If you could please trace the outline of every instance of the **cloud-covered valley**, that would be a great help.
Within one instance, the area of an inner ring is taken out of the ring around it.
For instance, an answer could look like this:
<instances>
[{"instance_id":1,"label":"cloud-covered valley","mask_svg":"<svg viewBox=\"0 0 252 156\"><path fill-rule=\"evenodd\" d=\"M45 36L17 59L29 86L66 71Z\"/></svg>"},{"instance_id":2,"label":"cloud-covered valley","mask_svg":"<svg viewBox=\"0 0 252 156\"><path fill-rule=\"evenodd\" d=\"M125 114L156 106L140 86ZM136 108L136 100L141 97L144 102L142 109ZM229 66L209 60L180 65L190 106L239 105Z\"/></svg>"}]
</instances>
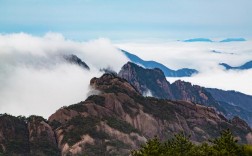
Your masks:
<instances>
[{"instance_id":1,"label":"cloud-covered valley","mask_svg":"<svg viewBox=\"0 0 252 156\"><path fill-rule=\"evenodd\" d=\"M252 41L223 43L217 42L207 43L199 42L191 43L187 43L179 41L159 42L154 42L144 41L146 42L134 43L130 42L118 43L116 45L121 48L129 51L137 55L143 59L148 60L154 60L159 62L163 64L172 69L188 68L192 68L197 69L200 73L192 77L182 78L166 78L171 82L180 79L191 82L191 83L207 87L218 88L226 90L234 90L242 92L248 94L252 95L252 69L248 70L240 71L233 70L227 71L221 66L218 64L223 62L233 66L239 66L247 62L252 60Z\"/></svg>"},{"instance_id":2,"label":"cloud-covered valley","mask_svg":"<svg viewBox=\"0 0 252 156\"><path fill-rule=\"evenodd\" d=\"M187 43L175 41L173 42L137 42L133 43L127 42L114 43L107 39L100 39L84 42L80 42L66 39L61 34L53 33L48 33L43 36L38 37L23 33L17 34L8 34L0 35L0 113L7 113L15 115L23 115L27 116L32 114L41 115L47 118L51 114L61 107L76 103L85 100L90 93L89 83L91 78L102 75L100 69L109 68L117 72L129 60L117 48L123 49L137 55L145 60L154 60L163 64L172 69L187 68L192 68L197 69L200 73L192 77L184 78L179 78L196 84L207 87L211 87L229 90L235 90L252 95L252 88L251 84L252 70L236 71L225 71L224 68L218 65L221 61L234 66L240 65L248 61L252 60L252 41L227 43ZM85 70L79 66L68 62L61 56L75 54L89 66L91 70ZM177 78L166 78L171 82L177 80Z\"/></svg>"},{"instance_id":3,"label":"cloud-covered valley","mask_svg":"<svg viewBox=\"0 0 252 156\"><path fill-rule=\"evenodd\" d=\"M110 68L116 71L118 71L125 62L127 62L127 58L115 48L109 40L105 39L101 39L85 42L76 42L65 39L61 34L49 33L41 37L32 36L24 33L15 34L0 35L0 113L8 113L14 115L24 115L28 116L33 114L40 115L47 117L61 107L85 100L90 90L89 85L90 79L101 75L100 68ZM90 71L83 69L75 64L71 64L62 58L62 56L68 54L75 54L90 66Z\"/></svg>"}]
</instances>

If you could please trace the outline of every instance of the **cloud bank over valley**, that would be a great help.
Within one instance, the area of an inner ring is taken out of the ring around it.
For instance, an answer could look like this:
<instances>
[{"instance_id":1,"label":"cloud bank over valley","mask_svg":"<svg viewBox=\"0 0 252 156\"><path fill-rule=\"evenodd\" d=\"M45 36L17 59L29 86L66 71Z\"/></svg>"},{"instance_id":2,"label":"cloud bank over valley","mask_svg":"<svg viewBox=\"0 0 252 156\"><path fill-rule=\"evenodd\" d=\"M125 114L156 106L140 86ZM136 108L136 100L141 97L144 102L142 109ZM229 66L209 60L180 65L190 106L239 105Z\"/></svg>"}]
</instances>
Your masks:
<instances>
[{"instance_id":1,"label":"cloud bank over valley","mask_svg":"<svg viewBox=\"0 0 252 156\"><path fill-rule=\"evenodd\" d=\"M232 69L228 71L218 64L222 62L235 66L241 65L248 61L252 60L252 41L225 43L187 43L178 41L160 42L128 42L114 43L107 39L102 38L84 42L69 40L60 34L56 33L48 33L40 37L22 33L0 35L0 113L7 113L15 115L23 115L28 116L33 114L40 115L47 117L61 107L76 103L85 100L88 95L98 93L98 91L93 91L89 86L90 79L94 77L98 77L102 75L101 69L108 68L118 72L123 65L129 60L118 48L126 50L131 53L135 54L145 60L153 60L161 63L172 69L189 68L195 69L200 72L192 77L182 78L166 78L171 82L180 79L191 82L202 86L209 87L218 88L226 90L235 90L252 95L251 79L252 75L252 70L237 71ZM62 56L74 54L84 61L90 68L90 70L86 70L75 64L69 62ZM151 93L146 93L146 96L151 96Z\"/></svg>"},{"instance_id":2,"label":"cloud bank over valley","mask_svg":"<svg viewBox=\"0 0 252 156\"><path fill-rule=\"evenodd\" d=\"M123 64L129 60L115 48L109 40L105 39L99 39L86 42L76 42L65 39L61 34L49 33L42 37L38 37L22 33L16 34L0 35L0 109L0 113L9 113L13 115L24 115L28 116L33 114L40 115L47 117L61 107L76 103L85 100L90 91L89 84L91 78L101 76L100 68L109 68L118 72ZM79 66L67 62L62 56L69 54L75 54L80 58L90 67L90 71L84 69Z\"/></svg>"},{"instance_id":3,"label":"cloud bank over valley","mask_svg":"<svg viewBox=\"0 0 252 156\"><path fill-rule=\"evenodd\" d=\"M191 77L179 78L167 78L168 81L173 82L176 80L180 79L191 82L191 83L207 87L218 88L226 90L234 90L242 92L247 94L252 95L252 88L251 84L252 70L246 70L242 71L236 70L232 70L228 71L224 69L224 67L219 65L219 63L226 63L233 66L239 66L247 62L252 60L252 41L248 40L243 42L237 42L223 43L217 42L205 43L199 42L191 43L187 43L179 41L159 42L150 42L148 41L136 43L130 42L118 43L115 45L132 53L137 55L143 59L148 60L154 60L159 62L163 64L172 69L189 68L196 69L200 73Z\"/></svg>"}]
</instances>

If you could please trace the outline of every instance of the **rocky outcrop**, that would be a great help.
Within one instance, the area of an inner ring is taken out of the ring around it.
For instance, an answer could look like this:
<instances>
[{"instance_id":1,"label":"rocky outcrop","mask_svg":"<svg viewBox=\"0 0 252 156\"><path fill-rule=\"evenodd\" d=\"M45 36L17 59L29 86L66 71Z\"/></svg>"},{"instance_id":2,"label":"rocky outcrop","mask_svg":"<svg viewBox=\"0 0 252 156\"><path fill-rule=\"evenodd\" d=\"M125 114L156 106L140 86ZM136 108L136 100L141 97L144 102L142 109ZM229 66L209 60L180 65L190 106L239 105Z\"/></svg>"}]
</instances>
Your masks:
<instances>
[{"instance_id":1,"label":"rocky outcrop","mask_svg":"<svg viewBox=\"0 0 252 156\"><path fill-rule=\"evenodd\" d=\"M226 110L219 104L205 88L197 85L192 85L191 83L179 80L178 80L171 84L171 89L175 98L175 99L180 100L190 101L194 103L203 104L203 105L213 107L217 109L218 111L223 113L226 114Z\"/></svg>"},{"instance_id":2,"label":"rocky outcrop","mask_svg":"<svg viewBox=\"0 0 252 156\"><path fill-rule=\"evenodd\" d=\"M216 112L214 108L201 105L186 101L171 101L141 96L133 86L123 79L118 77L113 74L106 74L99 78L93 78L90 83L93 88L101 91L101 95L93 95L83 102L60 109L49 118L49 122L54 128L58 141L58 145L62 152L62 155L75 155L83 153L90 155L98 155L105 152L108 155L128 155L130 150L136 148L147 139L156 136L164 140L171 137L175 134L182 131L191 135L191 139L195 142L209 141L207 139L219 136L221 130L228 128L232 130L235 135L244 143L249 141L251 130L249 126L244 124L237 124L242 122L235 119L232 121L227 120L224 116Z\"/></svg>"},{"instance_id":3,"label":"rocky outcrop","mask_svg":"<svg viewBox=\"0 0 252 156\"><path fill-rule=\"evenodd\" d=\"M252 96L244 94L239 92L233 91L227 91L214 88L206 88L206 89L226 110L228 110L226 114L227 116L227 117L231 118L235 116L238 116L244 120L251 126L252 126Z\"/></svg>"},{"instance_id":4,"label":"rocky outcrop","mask_svg":"<svg viewBox=\"0 0 252 156\"><path fill-rule=\"evenodd\" d=\"M50 155L55 155L55 156L60 154L57 145L57 143L54 132L51 127L47 122L46 120L41 117L37 116L31 116L27 119L28 123L27 127L29 132L29 136L30 154L33 155L45 156Z\"/></svg>"},{"instance_id":5,"label":"rocky outcrop","mask_svg":"<svg viewBox=\"0 0 252 156\"><path fill-rule=\"evenodd\" d=\"M0 116L0 156L2 152L5 155L11 155L30 156L28 155L37 156L44 156L51 155L55 156L60 155L59 149L57 148L57 144L56 139L50 125L47 124L45 119L41 117L36 116L32 116L28 118L22 117L16 117L5 114Z\"/></svg>"},{"instance_id":6,"label":"rocky outcrop","mask_svg":"<svg viewBox=\"0 0 252 156\"><path fill-rule=\"evenodd\" d=\"M130 83L143 95L149 91L152 95L154 97L164 99L189 101L194 103L201 104L214 107L219 111L225 114L226 110L222 108L219 104L206 89L197 85L192 85L191 83L178 80L171 84L166 80L166 78L161 70L157 69L146 69L133 63L129 62L123 66L118 75L119 76L125 79Z\"/></svg>"},{"instance_id":7,"label":"rocky outcrop","mask_svg":"<svg viewBox=\"0 0 252 156\"><path fill-rule=\"evenodd\" d=\"M129 62L123 66L118 75L123 78L125 79L136 88L138 92L139 92L143 95L146 95L149 91L149 96L151 96L166 99L174 99L174 96L171 91L170 84L166 79L163 72L159 69L158 68L152 69L145 69L133 63Z\"/></svg>"},{"instance_id":8,"label":"rocky outcrop","mask_svg":"<svg viewBox=\"0 0 252 156\"><path fill-rule=\"evenodd\" d=\"M30 154L29 137L29 133L27 128L27 124L23 119L22 117L15 117L5 114L0 116L0 153L4 153L6 155L18 155L25 156Z\"/></svg>"},{"instance_id":9,"label":"rocky outcrop","mask_svg":"<svg viewBox=\"0 0 252 156\"><path fill-rule=\"evenodd\" d=\"M132 149L139 148L141 144L145 143L147 139L157 136L163 140L170 138L175 134L181 132L191 135L191 140L195 142L202 142L218 136L222 130L229 128L239 140L242 143L251 143L252 130L243 120L236 118L229 120L219 113L212 107L201 105L187 101L174 101L142 96L134 86L129 83L124 79L108 72L99 78L94 78L90 81L90 85L93 89L101 91L99 95L91 95L86 100L76 104L61 108L49 117L48 121L40 117L34 116L27 118L4 115L0 116L0 153L12 155L60 155L64 156L73 155L87 155L91 156L104 155L128 155Z\"/></svg>"}]
</instances>

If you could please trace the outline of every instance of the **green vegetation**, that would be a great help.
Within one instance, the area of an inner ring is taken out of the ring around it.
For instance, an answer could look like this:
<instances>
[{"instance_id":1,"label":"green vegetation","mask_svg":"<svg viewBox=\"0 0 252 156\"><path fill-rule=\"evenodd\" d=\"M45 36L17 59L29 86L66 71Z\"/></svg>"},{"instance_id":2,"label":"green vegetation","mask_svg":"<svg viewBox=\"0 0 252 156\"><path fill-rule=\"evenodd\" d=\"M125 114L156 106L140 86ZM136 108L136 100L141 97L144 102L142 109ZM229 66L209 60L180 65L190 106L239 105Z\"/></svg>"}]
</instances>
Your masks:
<instances>
[{"instance_id":1,"label":"green vegetation","mask_svg":"<svg viewBox=\"0 0 252 156\"><path fill-rule=\"evenodd\" d=\"M19 139L11 139L13 140L9 140L6 144L6 149L7 153L5 154L10 154L7 152L11 151L11 153L28 153L29 151L29 144L27 139L26 141Z\"/></svg>"},{"instance_id":2,"label":"green vegetation","mask_svg":"<svg viewBox=\"0 0 252 156\"><path fill-rule=\"evenodd\" d=\"M86 144L85 147L86 151L85 149L85 154L89 156L94 156L105 155L104 153L106 152L106 148L102 142L95 142L95 143L94 145Z\"/></svg>"},{"instance_id":3,"label":"green vegetation","mask_svg":"<svg viewBox=\"0 0 252 156\"><path fill-rule=\"evenodd\" d=\"M80 112L87 112L88 109L87 108L83 102L82 102L72 105L69 106L65 109L69 109L74 110Z\"/></svg>"},{"instance_id":4,"label":"green vegetation","mask_svg":"<svg viewBox=\"0 0 252 156\"><path fill-rule=\"evenodd\" d=\"M29 122L33 122L31 121L35 120L35 124L38 124L43 121L46 122L47 122L46 119L42 118L44 117L33 115L32 115L27 118L22 120L27 120ZM25 117L20 116L22 117L18 117L22 119L23 118Z\"/></svg>"},{"instance_id":5,"label":"green vegetation","mask_svg":"<svg viewBox=\"0 0 252 156\"><path fill-rule=\"evenodd\" d=\"M78 116L74 117L70 120L67 123L63 128L63 129L67 129L70 125L72 128L65 133L64 137L62 142L65 143L67 142L70 146L77 142L81 140L81 136L88 133L93 131L95 130L95 126L98 121L93 118L87 117Z\"/></svg>"},{"instance_id":6,"label":"green vegetation","mask_svg":"<svg viewBox=\"0 0 252 156\"><path fill-rule=\"evenodd\" d=\"M53 130L55 130L62 125L61 124L59 121L53 120L53 121L49 123Z\"/></svg>"},{"instance_id":7,"label":"green vegetation","mask_svg":"<svg viewBox=\"0 0 252 156\"><path fill-rule=\"evenodd\" d=\"M86 101L91 100L89 101L93 101L95 104L99 105L104 106L105 102L105 97L97 95L92 95L88 97Z\"/></svg>"},{"instance_id":8,"label":"green vegetation","mask_svg":"<svg viewBox=\"0 0 252 156\"><path fill-rule=\"evenodd\" d=\"M209 140L211 144L204 143L197 145L193 144L189 139L190 137L185 135L182 133L176 135L171 139L164 142L162 142L156 137L153 139L148 140L146 144L142 145L142 146L139 150L135 150L131 152L132 156L251 156L252 152L252 146L248 145L239 145L230 130L226 130L221 133L221 136L212 140Z\"/></svg>"},{"instance_id":9,"label":"green vegetation","mask_svg":"<svg viewBox=\"0 0 252 156\"><path fill-rule=\"evenodd\" d=\"M130 102L124 102L122 105L124 111L132 117L134 117L139 114L139 106L137 104L133 104Z\"/></svg>"},{"instance_id":10,"label":"green vegetation","mask_svg":"<svg viewBox=\"0 0 252 156\"><path fill-rule=\"evenodd\" d=\"M143 111L149 114L151 114L156 117L161 118L159 119L170 120L175 119L174 117L175 113L173 112L181 112L181 110L177 108L179 107L177 106L172 103L167 102L167 100L162 99L158 99L151 97L145 97L147 98L140 96L135 96L134 98L135 102L136 102L144 106L143 109L144 107Z\"/></svg>"},{"instance_id":11,"label":"green vegetation","mask_svg":"<svg viewBox=\"0 0 252 156\"><path fill-rule=\"evenodd\" d=\"M40 155L46 155L50 156L48 155L55 156L60 156L60 152L57 146L47 141L42 139L42 141L37 140L36 143L34 140L34 142L30 144L31 151L31 155L35 156Z\"/></svg>"},{"instance_id":12,"label":"green vegetation","mask_svg":"<svg viewBox=\"0 0 252 156\"><path fill-rule=\"evenodd\" d=\"M134 132L138 133L140 132L128 123L122 120L120 120L114 117L107 117L106 120L108 125L113 128L125 133L128 134L132 132Z\"/></svg>"},{"instance_id":13,"label":"green vegetation","mask_svg":"<svg viewBox=\"0 0 252 156\"><path fill-rule=\"evenodd\" d=\"M115 139L111 140L105 144L107 145L115 147L118 149L121 149L119 148L124 149L130 149L130 145L126 144L119 140Z\"/></svg>"},{"instance_id":14,"label":"green vegetation","mask_svg":"<svg viewBox=\"0 0 252 156\"><path fill-rule=\"evenodd\" d=\"M246 155L247 156L252 156L252 145L244 145L244 151Z\"/></svg>"},{"instance_id":15,"label":"green vegetation","mask_svg":"<svg viewBox=\"0 0 252 156\"><path fill-rule=\"evenodd\" d=\"M108 135L105 133L101 131L97 131L96 125L100 122L100 119L93 117L89 117L77 116L75 117L74 117L66 123L67 124L62 127L62 129L66 131L65 132L64 137L62 143L67 143L71 146L82 139L81 137L86 134L88 134L92 137L98 139L104 139L108 138Z\"/></svg>"},{"instance_id":16,"label":"green vegetation","mask_svg":"<svg viewBox=\"0 0 252 156\"><path fill-rule=\"evenodd\" d=\"M4 154L10 155L11 154L7 152L11 151L13 153L24 153L24 154L29 152L29 145L28 134L27 125L25 121L24 122L25 118L21 116L17 117L11 116L12 115L3 114L5 115L1 115L1 126L5 127L6 128L2 130L3 135L5 135L5 137L8 137L8 140L4 140L3 144L5 144L5 147L6 153L4 153L2 148L1 147L0 152L1 154L1 150Z\"/></svg>"},{"instance_id":17,"label":"green vegetation","mask_svg":"<svg viewBox=\"0 0 252 156\"><path fill-rule=\"evenodd\" d=\"M112 86L106 89L105 90L106 93L115 93L116 94L122 92L120 93L125 93L125 90L114 85L112 85Z\"/></svg>"}]
</instances>

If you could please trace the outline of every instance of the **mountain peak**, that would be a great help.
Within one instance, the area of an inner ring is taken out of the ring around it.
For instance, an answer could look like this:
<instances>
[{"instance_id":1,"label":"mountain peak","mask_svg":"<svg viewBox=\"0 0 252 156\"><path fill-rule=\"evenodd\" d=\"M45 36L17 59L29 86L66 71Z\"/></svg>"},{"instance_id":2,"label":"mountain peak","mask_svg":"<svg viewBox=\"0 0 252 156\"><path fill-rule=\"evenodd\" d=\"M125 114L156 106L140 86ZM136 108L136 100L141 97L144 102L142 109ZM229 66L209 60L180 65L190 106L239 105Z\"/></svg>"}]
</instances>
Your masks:
<instances>
[{"instance_id":1,"label":"mountain peak","mask_svg":"<svg viewBox=\"0 0 252 156\"><path fill-rule=\"evenodd\" d=\"M145 93L150 92L152 93L154 97L156 97L168 99L174 99L172 94L170 90L170 85L165 76L162 70L158 69L159 68L151 69L146 69L142 67L131 62L129 62L123 66L118 75L123 78L125 79L135 87L140 93L144 95Z\"/></svg>"},{"instance_id":2,"label":"mountain peak","mask_svg":"<svg viewBox=\"0 0 252 156\"><path fill-rule=\"evenodd\" d=\"M138 91L130 84L124 79L112 73L105 73L99 78L92 78L90 81L90 86L100 91L108 93L115 92L127 93L128 95L137 94L139 95Z\"/></svg>"},{"instance_id":3,"label":"mountain peak","mask_svg":"<svg viewBox=\"0 0 252 156\"><path fill-rule=\"evenodd\" d=\"M139 64L144 67L150 69L158 68L163 71L164 75L167 77L189 77L193 75L198 73L198 71L194 69L184 68L176 70L173 70L158 62L152 60L148 61L144 60L139 57L124 50L120 50L130 59L130 61L136 64Z\"/></svg>"},{"instance_id":4,"label":"mountain peak","mask_svg":"<svg viewBox=\"0 0 252 156\"><path fill-rule=\"evenodd\" d=\"M84 69L90 70L89 66L84 62L77 56L73 54L68 54L70 55L64 55L63 58L69 63L77 65L83 68Z\"/></svg>"}]
</instances>

